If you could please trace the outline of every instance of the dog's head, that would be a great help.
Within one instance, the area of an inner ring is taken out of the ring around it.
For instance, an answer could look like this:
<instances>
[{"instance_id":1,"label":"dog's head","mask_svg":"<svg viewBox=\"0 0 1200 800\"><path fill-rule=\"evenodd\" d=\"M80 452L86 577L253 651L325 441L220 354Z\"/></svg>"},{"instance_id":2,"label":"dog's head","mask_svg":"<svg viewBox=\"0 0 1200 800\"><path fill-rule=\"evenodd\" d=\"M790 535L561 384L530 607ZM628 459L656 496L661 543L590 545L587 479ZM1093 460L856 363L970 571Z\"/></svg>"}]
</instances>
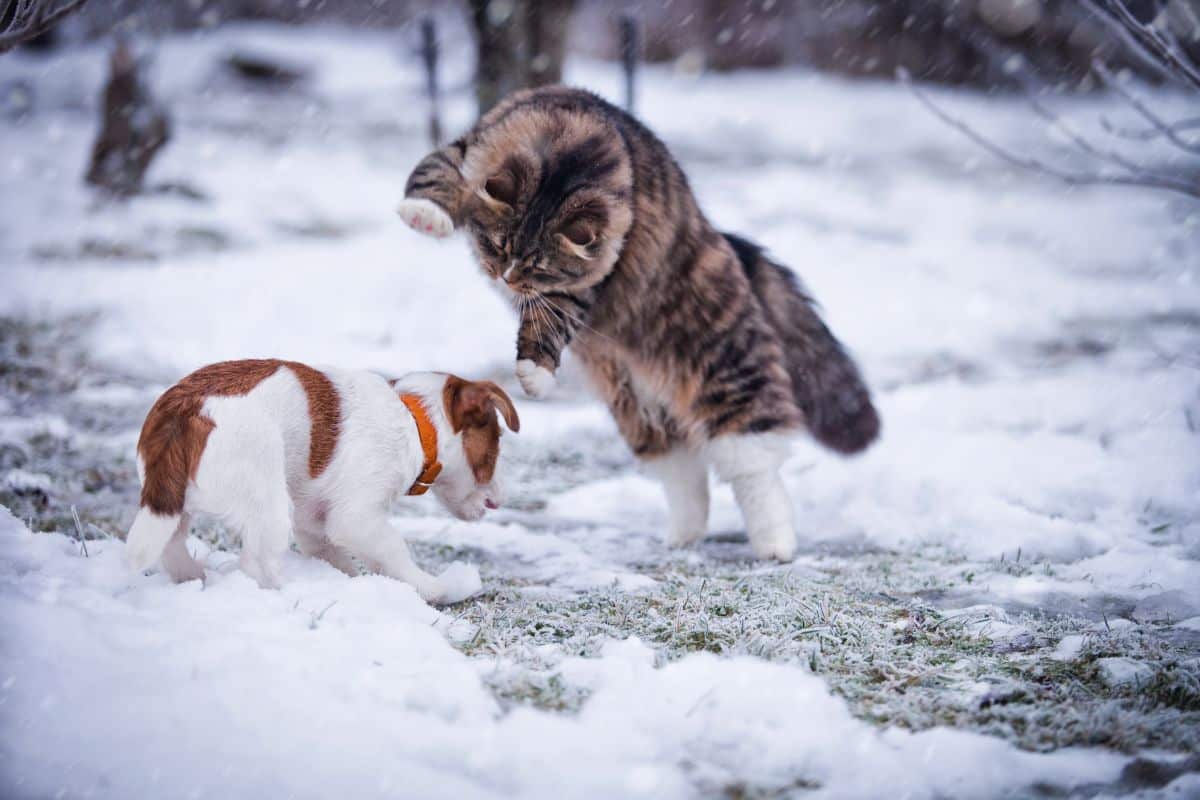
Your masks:
<instances>
[{"instance_id":1,"label":"dog's head","mask_svg":"<svg viewBox=\"0 0 1200 800\"><path fill-rule=\"evenodd\" d=\"M473 521L481 518L488 509L498 508L502 501L501 485L497 471L502 432L498 415L512 432L520 431L519 417L511 399L504 390L492 381L468 381L456 375L438 374L408 375L396 384L398 389L415 393L421 397L438 434L438 457L443 467L433 484L432 491L449 511L460 519Z\"/></svg>"}]
</instances>

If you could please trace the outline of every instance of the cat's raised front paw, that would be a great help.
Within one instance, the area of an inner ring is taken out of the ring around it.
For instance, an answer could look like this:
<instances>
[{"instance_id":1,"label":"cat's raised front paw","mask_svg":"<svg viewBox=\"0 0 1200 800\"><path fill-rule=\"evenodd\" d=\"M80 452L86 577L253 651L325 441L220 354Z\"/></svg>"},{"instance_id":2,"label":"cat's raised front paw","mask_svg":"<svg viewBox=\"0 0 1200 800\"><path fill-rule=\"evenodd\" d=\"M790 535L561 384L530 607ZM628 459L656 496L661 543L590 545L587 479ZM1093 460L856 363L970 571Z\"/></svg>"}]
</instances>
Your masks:
<instances>
[{"instance_id":1,"label":"cat's raised front paw","mask_svg":"<svg viewBox=\"0 0 1200 800\"><path fill-rule=\"evenodd\" d=\"M544 398L552 392L556 385L556 378L552 372L528 359L517 360L515 372L524 392L532 398Z\"/></svg>"},{"instance_id":2,"label":"cat's raised front paw","mask_svg":"<svg viewBox=\"0 0 1200 800\"><path fill-rule=\"evenodd\" d=\"M397 212L406 224L410 227L419 232L439 238L445 237L451 234L454 229L452 220L444 210L430 200L419 198L406 198L400 203Z\"/></svg>"}]
</instances>

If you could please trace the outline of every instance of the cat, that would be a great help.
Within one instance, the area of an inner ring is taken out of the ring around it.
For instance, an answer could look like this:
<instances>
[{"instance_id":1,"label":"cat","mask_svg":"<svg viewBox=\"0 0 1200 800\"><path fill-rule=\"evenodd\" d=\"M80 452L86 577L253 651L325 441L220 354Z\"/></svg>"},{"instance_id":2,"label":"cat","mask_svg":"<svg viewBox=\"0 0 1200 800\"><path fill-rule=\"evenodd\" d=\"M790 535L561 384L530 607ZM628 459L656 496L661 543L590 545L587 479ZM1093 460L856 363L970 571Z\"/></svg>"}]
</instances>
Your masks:
<instances>
[{"instance_id":1,"label":"cat","mask_svg":"<svg viewBox=\"0 0 1200 800\"><path fill-rule=\"evenodd\" d=\"M634 117L588 91L558 86L516 92L483 116L466 135L424 158L410 174L399 213L409 226L436 237L464 229L485 272L511 293L519 312L516 374L526 393L539 398L552 390L563 350L569 345L634 453L662 480L670 511L669 544L684 547L705 535L709 508L708 467L732 485L754 553L760 558L793 559L796 547L792 505L778 473L792 434L806 428L818 442L844 455L860 452L879 436L880 420L857 366L822 321L798 279L745 238L716 231L701 211L684 174L663 143Z\"/></svg>"}]
</instances>

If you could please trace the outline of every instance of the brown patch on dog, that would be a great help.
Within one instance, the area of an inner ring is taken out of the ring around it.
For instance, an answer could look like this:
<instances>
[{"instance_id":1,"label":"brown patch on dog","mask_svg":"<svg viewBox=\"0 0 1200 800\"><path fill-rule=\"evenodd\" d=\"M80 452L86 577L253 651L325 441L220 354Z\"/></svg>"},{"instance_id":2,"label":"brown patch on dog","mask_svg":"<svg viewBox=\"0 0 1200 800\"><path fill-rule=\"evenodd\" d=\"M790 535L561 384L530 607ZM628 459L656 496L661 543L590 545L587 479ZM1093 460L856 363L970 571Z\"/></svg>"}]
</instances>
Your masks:
<instances>
[{"instance_id":1,"label":"brown patch on dog","mask_svg":"<svg viewBox=\"0 0 1200 800\"><path fill-rule=\"evenodd\" d=\"M284 365L294 373L307 394L311 425L309 468L311 477L319 476L331 459L337 438L340 420L340 405L335 387L325 375L303 364L275 359L257 359L221 362L204 367L192 373L167 390L153 405L142 428L137 448L143 462L145 475L141 496L141 505L160 515L180 514L183 508L188 481L194 478L209 435L216 423L202 414L203 403L210 396L244 396Z\"/></svg>"},{"instance_id":2,"label":"brown patch on dog","mask_svg":"<svg viewBox=\"0 0 1200 800\"><path fill-rule=\"evenodd\" d=\"M446 414L454 433L461 432L465 456L479 485L492 481L498 456L501 431L496 415L498 411L503 415L506 424L514 433L519 431L520 421L510 397L493 381L468 381L452 375L447 378L443 392L443 401Z\"/></svg>"},{"instance_id":3,"label":"brown patch on dog","mask_svg":"<svg viewBox=\"0 0 1200 800\"><path fill-rule=\"evenodd\" d=\"M321 474L332 459L340 430L340 399L334 385L325 374L304 364L293 362L281 362L296 375L307 395L311 427L309 461L309 477L316 478Z\"/></svg>"}]
</instances>

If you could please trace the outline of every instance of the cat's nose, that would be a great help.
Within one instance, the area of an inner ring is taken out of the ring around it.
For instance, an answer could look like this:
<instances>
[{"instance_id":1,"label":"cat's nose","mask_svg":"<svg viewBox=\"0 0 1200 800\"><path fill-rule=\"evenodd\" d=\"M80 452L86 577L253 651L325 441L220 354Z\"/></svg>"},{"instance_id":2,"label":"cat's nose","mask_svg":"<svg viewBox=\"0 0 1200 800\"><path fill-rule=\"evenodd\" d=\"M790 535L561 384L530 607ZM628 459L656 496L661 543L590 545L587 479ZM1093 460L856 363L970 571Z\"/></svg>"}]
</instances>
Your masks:
<instances>
[{"instance_id":1,"label":"cat's nose","mask_svg":"<svg viewBox=\"0 0 1200 800\"><path fill-rule=\"evenodd\" d=\"M502 276L507 283L511 283L518 267L518 263L516 259L513 259L508 267L505 271Z\"/></svg>"}]
</instances>

